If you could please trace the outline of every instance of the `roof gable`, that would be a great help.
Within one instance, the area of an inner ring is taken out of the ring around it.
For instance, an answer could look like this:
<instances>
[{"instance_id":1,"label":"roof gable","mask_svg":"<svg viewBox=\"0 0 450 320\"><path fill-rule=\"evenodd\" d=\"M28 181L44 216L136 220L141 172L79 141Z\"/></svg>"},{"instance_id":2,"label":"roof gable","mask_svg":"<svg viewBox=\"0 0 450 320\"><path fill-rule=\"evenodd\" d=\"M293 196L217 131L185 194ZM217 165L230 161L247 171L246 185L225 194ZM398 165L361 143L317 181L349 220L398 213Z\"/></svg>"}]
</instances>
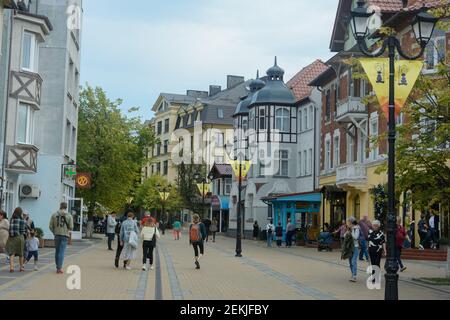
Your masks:
<instances>
[{"instance_id":1,"label":"roof gable","mask_svg":"<svg viewBox=\"0 0 450 320\"><path fill-rule=\"evenodd\" d=\"M294 94L297 101L303 100L309 96L314 87L308 84L315 79L326 70L329 68L325 63L318 59L314 62L304 68L300 71L290 80L287 83L288 88L292 90Z\"/></svg>"}]
</instances>

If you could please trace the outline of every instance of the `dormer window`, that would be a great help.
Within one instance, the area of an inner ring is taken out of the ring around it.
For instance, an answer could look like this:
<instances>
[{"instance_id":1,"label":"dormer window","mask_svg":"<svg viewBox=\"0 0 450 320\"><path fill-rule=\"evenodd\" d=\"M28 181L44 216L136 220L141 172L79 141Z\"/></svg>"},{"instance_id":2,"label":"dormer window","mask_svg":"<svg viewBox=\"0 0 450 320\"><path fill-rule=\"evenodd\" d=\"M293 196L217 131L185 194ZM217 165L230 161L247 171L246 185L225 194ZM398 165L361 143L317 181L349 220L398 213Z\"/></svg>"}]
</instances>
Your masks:
<instances>
[{"instance_id":1,"label":"dormer window","mask_svg":"<svg viewBox=\"0 0 450 320\"><path fill-rule=\"evenodd\" d=\"M280 131L281 132L289 132L290 130L290 125L289 127L290 121L290 113L288 109L289 108L282 107L284 108L280 108L276 109L275 116L275 129Z\"/></svg>"}]
</instances>

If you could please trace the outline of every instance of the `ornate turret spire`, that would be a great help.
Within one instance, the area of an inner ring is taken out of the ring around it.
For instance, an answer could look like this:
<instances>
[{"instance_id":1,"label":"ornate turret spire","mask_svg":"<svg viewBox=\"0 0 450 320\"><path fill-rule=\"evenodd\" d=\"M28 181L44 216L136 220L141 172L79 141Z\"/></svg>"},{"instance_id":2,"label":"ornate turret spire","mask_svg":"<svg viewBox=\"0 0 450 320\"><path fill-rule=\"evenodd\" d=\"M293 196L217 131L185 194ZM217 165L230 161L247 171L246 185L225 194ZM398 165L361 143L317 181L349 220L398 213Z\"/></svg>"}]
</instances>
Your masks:
<instances>
[{"instance_id":1,"label":"ornate turret spire","mask_svg":"<svg viewBox=\"0 0 450 320\"><path fill-rule=\"evenodd\" d=\"M268 75L270 81L279 80L283 81L283 79L285 72L282 68L279 67L277 63L277 56L275 56L275 59L274 66L267 71L267 75Z\"/></svg>"}]
</instances>

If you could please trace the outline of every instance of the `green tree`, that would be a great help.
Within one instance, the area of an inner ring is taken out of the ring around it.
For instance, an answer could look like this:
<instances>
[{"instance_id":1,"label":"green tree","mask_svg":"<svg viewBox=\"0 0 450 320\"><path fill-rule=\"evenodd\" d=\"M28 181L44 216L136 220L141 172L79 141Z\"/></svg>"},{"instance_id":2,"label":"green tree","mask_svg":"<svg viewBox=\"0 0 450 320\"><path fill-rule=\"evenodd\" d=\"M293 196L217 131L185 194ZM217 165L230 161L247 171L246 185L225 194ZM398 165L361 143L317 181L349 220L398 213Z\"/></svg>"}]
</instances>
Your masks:
<instances>
[{"instance_id":1,"label":"green tree","mask_svg":"<svg viewBox=\"0 0 450 320\"><path fill-rule=\"evenodd\" d=\"M203 210L204 210L202 202L200 199L201 195L197 186L197 182L193 178L196 173L201 173L206 171L206 167L203 165L187 164L183 163L177 166L178 176L177 181L177 185L183 200L184 209L185 208L195 213L202 214Z\"/></svg>"},{"instance_id":2,"label":"green tree","mask_svg":"<svg viewBox=\"0 0 450 320\"><path fill-rule=\"evenodd\" d=\"M88 205L90 216L94 213L99 204L111 210L120 210L126 202L127 197L134 195L134 191L140 181L141 169L146 160L146 151L154 145L155 139L153 133L149 127L142 124L139 118L124 115L119 108L123 100L111 101L100 87L94 88L87 86L80 94L79 128L78 145L78 172L89 172L92 176L92 187L88 190L78 190L78 196L83 197ZM129 113L133 112L137 109L131 109Z\"/></svg>"}]
</instances>

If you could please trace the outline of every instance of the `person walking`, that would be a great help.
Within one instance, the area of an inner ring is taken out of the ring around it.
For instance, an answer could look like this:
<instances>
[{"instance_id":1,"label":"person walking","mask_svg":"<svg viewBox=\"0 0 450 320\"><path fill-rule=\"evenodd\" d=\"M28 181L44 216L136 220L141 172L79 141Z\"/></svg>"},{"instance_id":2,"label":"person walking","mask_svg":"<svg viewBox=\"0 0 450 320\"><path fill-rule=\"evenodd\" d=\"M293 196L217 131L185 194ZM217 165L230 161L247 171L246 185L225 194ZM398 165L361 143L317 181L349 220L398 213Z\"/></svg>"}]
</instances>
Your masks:
<instances>
[{"instance_id":1,"label":"person walking","mask_svg":"<svg viewBox=\"0 0 450 320\"><path fill-rule=\"evenodd\" d=\"M420 240L419 249L420 250L424 250L428 247L430 239L429 238L428 227L425 219L425 215L421 215L421 219L418 223L418 231Z\"/></svg>"},{"instance_id":2,"label":"person walking","mask_svg":"<svg viewBox=\"0 0 450 320\"><path fill-rule=\"evenodd\" d=\"M259 234L259 226L257 221L255 221L253 225L253 240L256 241L257 241Z\"/></svg>"},{"instance_id":3,"label":"person walking","mask_svg":"<svg viewBox=\"0 0 450 320\"><path fill-rule=\"evenodd\" d=\"M436 220L437 220L435 215L433 211L431 211L431 212L428 224L430 229L431 241L432 241L431 248L433 250L437 248L437 236L436 227L437 225Z\"/></svg>"},{"instance_id":4,"label":"person walking","mask_svg":"<svg viewBox=\"0 0 450 320\"><path fill-rule=\"evenodd\" d=\"M134 219L134 214L131 210L127 214L127 219L122 223L120 233L121 246L123 247L120 258L124 261L124 265L126 270L131 270L131 261L135 259L139 240L138 238L139 230L136 222Z\"/></svg>"},{"instance_id":5,"label":"person walking","mask_svg":"<svg viewBox=\"0 0 450 320\"><path fill-rule=\"evenodd\" d=\"M106 228L106 232L108 239L108 249L109 251L113 251L112 246L112 242L114 241L115 237L115 228L117 224L116 218L116 214L117 213L113 212L111 214L107 216L107 219L106 224L107 224Z\"/></svg>"},{"instance_id":6,"label":"person walking","mask_svg":"<svg viewBox=\"0 0 450 320\"><path fill-rule=\"evenodd\" d=\"M196 267L196 269L200 269L200 265L199 261L204 254L204 241L207 237L207 231L205 226L200 220L199 215L195 214L193 216L193 222L190 226L189 231L189 235L190 243L194 249L194 260Z\"/></svg>"},{"instance_id":7,"label":"person walking","mask_svg":"<svg viewBox=\"0 0 450 320\"><path fill-rule=\"evenodd\" d=\"M51 216L49 227L50 231L53 233L55 241L55 262L57 271L57 274L63 274L63 266L65 251L74 226L73 221L73 217L67 211L68 205L64 202L60 204L60 209L56 213Z\"/></svg>"},{"instance_id":8,"label":"person walking","mask_svg":"<svg viewBox=\"0 0 450 320\"><path fill-rule=\"evenodd\" d=\"M369 230L368 241L370 261L372 266L375 266L381 269L381 259L383 254L385 243L385 237L384 233L380 230L381 226L380 221L376 220L372 224L372 228L373 229ZM381 272L379 272L380 277L377 282L381 282ZM372 275L376 274L376 270L372 270ZM373 278L373 283L375 283L377 279Z\"/></svg>"},{"instance_id":9,"label":"person walking","mask_svg":"<svg viewBox=\"0 0 450 320\"><path fill-rule=\"evenodd\" d=\"M270 220L266 227L267 241L267 247L272 247L273 238L274 230L275 228L273 224L273 220Z\"/></svg>"},{"instance_id":10,"label":"person walking","mask_svg":"<svg viewBox=\"0 0 450 320\"><path fill-rule=\"evenodd\" d=\"M202 221L205 227L206 231L206 242L210 241L209 240L210 231L212 221L207 218Z\"/></svg>"},{"instance_id":11,"label":"person walking","mask_svg":"<svg viewBox=\"0 0 450 320\"><path fill-rule=\"evenodd\" d=\"M369 261L369 256L367 244L369 232L370 229L371 231L372 226L371 222L369 220L367 215L364 215L362 220L359 221L360 233L360 243L359 241L360 246L359 259L360 261L364 261L364 257L366 261Z\"/></svg>"},{"instance_id":12,"label":"person walking","mask_svg":"<svg viewBox=\"0 0 450 320\"><path fill-rule=\"evenodd\" d=\"M338 234L339 236L341 249L342 249L344 242L345 235L347 231L347 224L345 220L343 220L341 224L337 230L332 233L334 234Z\"/></svg>"},{"instance_id":13,"label":"person walking","mask_svg":"<svg viewBox=\"0 0 450 320\"><path fill-rule=\"evenodd\" d=\"M117 245L115 259L115 267L118 268L119 268L119 264L120 258L123 248L122 242L120 236L121 226L123 222L124 221L128 218L127 217L125 214L117 223L115 229L115 233L117 237ZM125 268L126 266L125 261L123 267Z\"/></svg>"},{"instance_id":14,"label":"person walking","mask_svg":"<svg viewBox=\"0 0 450 320\"><path fill-rule=\"evenodd\" d=\"M361 231L359 225L357 221L354 217L350 217L352 218L349 218L349 223L350 233L353 240L353 254L349 260L350 267L352 275L351 279L349 280L352 282L356 282L357 280L357 262L359 254L359 243Z\"/></svg>"},{"instance_id":15,"label":"person walking","mask_svg":"<svg viewBox=\"0 0 450 320\"><path fill-rule=\"evenodd\" d=\"M33 221L30 217L28 213L24 211L23 214L23 219L25 220L26 226L26 232L24 236L24 257L25 259L28 255L28 248L26 244L31 232L32 232L35 230L35 226Z\"/></svg>"},{"instance_id":16,"label":"person walking","mask_svg":"<svg viewBox=\"0 0 450 320\"><path fill-rule=\"evenodd\" d=\"M277 243L277 247L280 248L282 247L283 232L283 228L282 227L281 222L279 222L277 227L275 229L275 235Z\"/></svg>"},{"instance_id":17,"label":"person walking","mask_svg":"<svg viewBox=\"0 0 450 320\"><path fill-rule=\"evenodd\" d=\"M407 233L404 227L402 226L400 217L398 217L397 220L397 229L395 245L395 257L400 268L400 271L403 272L407 269L407 267L403 265L403 263L401 259L402 250L404 246L404 242L408 239Z\"/></svg>"},{"instance_id":18,"label":"person walking","mask_svg":"<svg viewBox=\"0 0 450 320\"><path fill-rule=\"evenodd\" d=\"M154 270L153 264L154 260L153 255L154 248L156 247L156 243L157 239L160 239L160 235L159 231L154 222L149 218L145 223L145 224L141 231L141 237L143 241L143 265L142 270L145 271L147 270L147 261L149 261L150 266L150 270Z\"/></svg>"},{"instance_id":19,"label":"person walking","mask_svg":"<svg viewBox=\"0 0 450 320\"><path fill-rule=\"evenodd\" d=\"M6 212L2 210L0 210L0 255L1 255L5 256L7 263L9 263L8 258L8 256L6 252L6 244L9 237L9 230L10 226L9 221L8 221Z\"/></svg>"},{"instance_id":20,"label":"person walking","mask_svg":"<svg viewBox=\"0 0 450 320\"><path fill-rule=\"evenodd\" d=\"M291 248L292 246L292 240L295 233L295 228L296 230L295 224L292 223L290 218L289 220L288 218L288 223L286 229L287 230L286 235L286 246L287 248Z\"/></svg>"},{"instance_id":21,"label":"person walking","mask_svg":"<svg viewBox=\"0 0 450 320\"><path fill-rule=\"evenodd\" d=\"M182 225L178 218L176 219L173 224L173 230L174 240L180 240L181 236Z\"/></svg>"},{"instance_id":22,"label":"person walking","mask_svg":"<svg viewBox=\"0 0 450 320\"><path fill-rule=\"evenodd\" d=\"M20 208L15 208L14 212L10 221L9 236L6 245L6 250L9 256L10 260L10 273L14 273L14 260L15 256L19 256L20 272L24 272L24 246L25 244L24 237L27 231L25 219L24 221L23 216L23 210Z\"/></svg>"},{"instance_id":23,"label":"person walking","mask_svg":"<svg viewBox=\"0 0 450 320\"><path fill-rule=\"evenodd\" d=\"M216 241L215 242L216 237L216 233L218 232L218 221L214 218L212 221L211 226L210 228L214 244Z\"/></svg>"},{"instance_id":24,"label":"person walking","mask_svg":"<svg viewBox=\"0 0 450 320\"><path fill-rule=\"evenodd\" d=\"M39 241L36 237L35 234L35 230L31 231L29 236L26 242L26 245L28 253L26 257L25 264L28 264L32 257L33 259L34 257L34 271L38 271L38 267L37 265L39 258Z\"/></svg>"}]
</instances>

